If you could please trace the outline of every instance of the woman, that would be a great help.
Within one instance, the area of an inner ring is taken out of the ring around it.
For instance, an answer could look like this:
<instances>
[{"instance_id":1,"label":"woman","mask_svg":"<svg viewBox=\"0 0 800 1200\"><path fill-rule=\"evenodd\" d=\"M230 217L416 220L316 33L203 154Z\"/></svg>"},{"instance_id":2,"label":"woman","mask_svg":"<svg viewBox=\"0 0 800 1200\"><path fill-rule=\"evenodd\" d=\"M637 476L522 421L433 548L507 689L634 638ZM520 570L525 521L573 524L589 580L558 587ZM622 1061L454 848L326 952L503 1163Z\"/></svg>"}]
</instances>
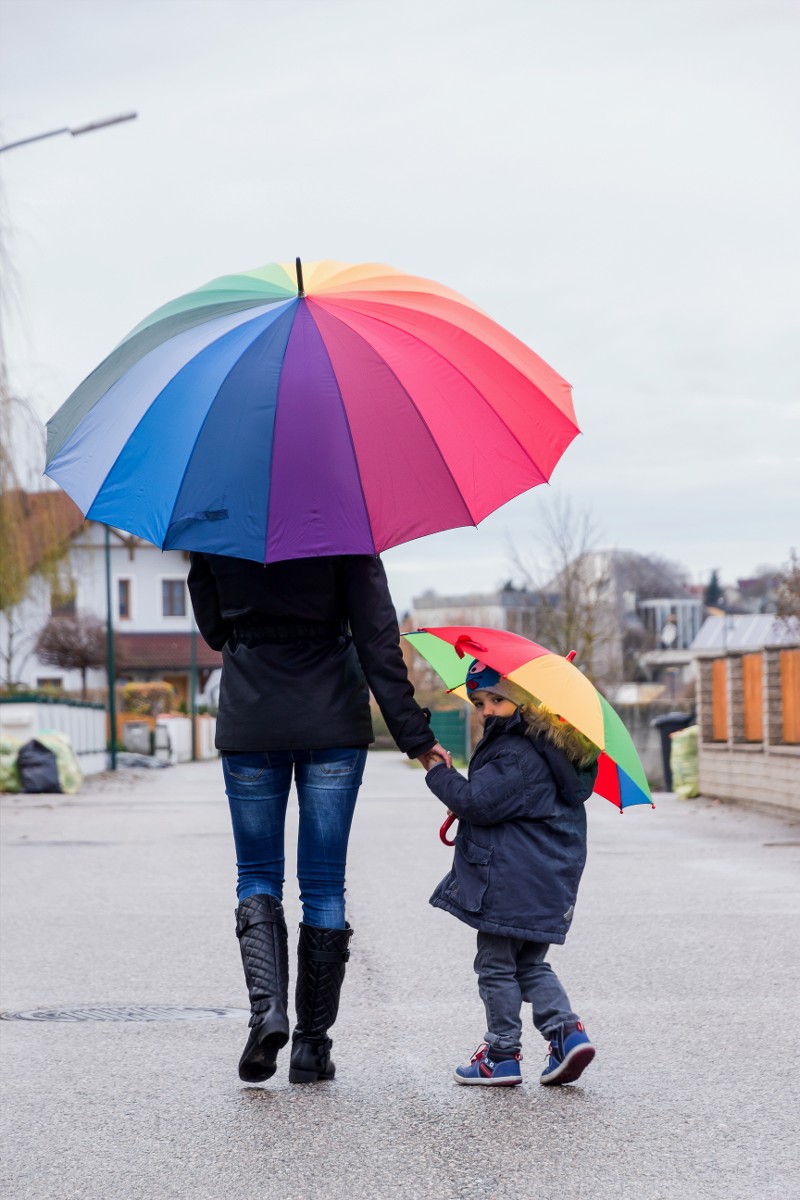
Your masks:
<instances>
[{"instance_id":1,"label":"woman","mask_svg":"<svg viewBox=\"0 0 800 1200\"><path fill-rule=\"evenodd\" d=\"M299 934L296 1010L289 1077L291 1082L314 1082L334 1077L329 1030L336 1018L352 931L345 919L344 892L347 842L369 743L374 740L369 705L370 688L399 748L426 767L450 758L432 735L425 712L416 704L400 649L398 624L380 558L345 556L293 560L264 565L232 557L192 553L188 583L198 627L207 643L224 654L215 745L220 750L232 821L238 868L236 927L251 1004L250 1033L238 1067L241 1080L260 1083L275 1073L277 1053L288 1040L288 943L282 904L285 812L294 775L300 808L297 869L303 913Z\"/></svg>"}]
</instances>

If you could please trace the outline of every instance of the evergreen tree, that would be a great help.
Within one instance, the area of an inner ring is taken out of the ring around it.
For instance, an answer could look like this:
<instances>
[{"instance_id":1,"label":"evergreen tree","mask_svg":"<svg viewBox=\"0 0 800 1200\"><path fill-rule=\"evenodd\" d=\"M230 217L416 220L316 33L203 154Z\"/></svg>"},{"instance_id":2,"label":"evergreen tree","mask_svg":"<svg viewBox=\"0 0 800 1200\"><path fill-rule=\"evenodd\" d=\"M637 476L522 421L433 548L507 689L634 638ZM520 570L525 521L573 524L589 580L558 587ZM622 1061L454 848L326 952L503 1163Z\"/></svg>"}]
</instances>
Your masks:
<instances>
[{"instance_id":1,"label":"evergreen tree","mask_svg":"<svg viewBox=\"0 0 800 1200\"><path fill-rule=\"evenodd\" d=\"M718 571L715 567L712 572L710 579L705 591L704 600L706 607L719 607L723 599L723 591L719 581Z\"/></svg>"}]
</instances>

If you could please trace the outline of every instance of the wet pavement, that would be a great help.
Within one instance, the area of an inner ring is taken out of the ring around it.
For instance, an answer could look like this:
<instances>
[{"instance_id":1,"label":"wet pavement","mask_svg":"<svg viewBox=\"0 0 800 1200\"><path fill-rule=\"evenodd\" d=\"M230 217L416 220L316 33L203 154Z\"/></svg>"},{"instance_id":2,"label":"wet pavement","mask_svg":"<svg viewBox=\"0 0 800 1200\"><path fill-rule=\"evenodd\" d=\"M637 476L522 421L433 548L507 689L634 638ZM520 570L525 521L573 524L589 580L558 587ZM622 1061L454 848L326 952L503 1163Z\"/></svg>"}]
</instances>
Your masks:
<instances>
[{"instance_id":1,"label":"wet pavement","mask_svg":"<svg viewBox=\"0 0 800 1200\"><path fill-rule=\"evenodd\" d=\"M348 879L348 916L355 932L339 1021L333 1030L337 1080L317 1086L289 1086L285 1051L276 1076L261 1088L241 1085L235 1068L246 1034L246 999L233 924L233 856L218 762L94 778L78 796L3 797L1 1008L6 1013L47 1013L47 1020L2 1020L3 1196L10 1200L183 1200L349 1200L427 1197L660 1200L778 1200L800 1191L800 1041L795 1013L800 987L800 820L668 796L622 815L599 797L590 801L590 852L572 933L551 957L599 1050L579 1085L546 1089L536 1082L546 1047L526 1016L522 1087L512 1089L458 1088L451 1069L469 1057L484 1029L473 973L474 933L426 902L450 860L436 833L444 812L425 787L423 774L395 753L371 754L354 825ZM300 918L291 871L285 904L291 931Z\"/></svg>"}]
</instances>

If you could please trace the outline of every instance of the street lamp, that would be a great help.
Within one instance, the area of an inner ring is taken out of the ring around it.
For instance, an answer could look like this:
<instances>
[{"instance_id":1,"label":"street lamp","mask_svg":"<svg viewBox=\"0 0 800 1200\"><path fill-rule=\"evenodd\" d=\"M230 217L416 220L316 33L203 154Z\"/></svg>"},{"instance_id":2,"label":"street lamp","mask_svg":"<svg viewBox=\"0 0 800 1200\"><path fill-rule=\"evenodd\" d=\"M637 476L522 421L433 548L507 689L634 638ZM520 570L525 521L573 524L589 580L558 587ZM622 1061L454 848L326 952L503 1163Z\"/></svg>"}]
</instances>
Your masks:
<instances>
[{"instance_id":1,"label":"street lamp","mask_svg":"<svg viewBox=\"0 0 800 1200\"><path fill-rule=\"evenodd\" d=\"M110 544L110 528L105 526L105 537L106 597L107 609L107 657L108 703L110 730L110 766L113 771L117 769L116 721L115 686L116 671L114 653L113 613ZM90 122L76 127L64 127L49 131L0 146L0 153L30 143L67 133L76 136L137 118L137 113L132 112Z\"/></svg>"},{"instance_id":2,"label":"street lamp","mask_svg":"<svg viewBox=\"0 0 800 1200\"><path fill-rule=\"evenodd\" d=\"M116 682L116 670L114 650L114 638L110 538L110 527L105 525L105 547L106 600L107 606L106 659L108 695L110 769L114 772L117 768L117 735L115 686Z\"/></svg>"},{"instance_id":3,"label":"street lamp","mask_svg":"<svg viewBox=\"0 0 800 1200\"><path fill-rule=\"evenodd\" d=\"M138 115L134 112L94 121L77 127L64 127L22 139L0 146L0 153L27 144L51 137L67 133L72 136L76 136L119 123L135 119Z\"/></svg>"}]
</instances>

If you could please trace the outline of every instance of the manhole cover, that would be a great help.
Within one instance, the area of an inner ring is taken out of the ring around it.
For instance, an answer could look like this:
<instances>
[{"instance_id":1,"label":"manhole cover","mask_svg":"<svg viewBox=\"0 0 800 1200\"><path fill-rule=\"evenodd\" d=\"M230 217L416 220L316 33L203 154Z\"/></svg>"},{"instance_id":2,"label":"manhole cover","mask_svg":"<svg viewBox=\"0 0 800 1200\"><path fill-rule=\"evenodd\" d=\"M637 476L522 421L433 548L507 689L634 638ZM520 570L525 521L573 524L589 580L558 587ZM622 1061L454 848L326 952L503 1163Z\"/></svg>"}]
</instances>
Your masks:
<instances>
[{"instance_id":1,"label":"manhole cover","mask_svg":"<svg viewBox=\"0 0 800 1200\"><path fill-rule=\"evenodd\" d=\"M249 1015L248 1010L223 1007L194 1007L159 1005L123 1005L119 1006L81 1006L0 1013L0 1019L5 1020L52 1022L136 1022L190 1020L207 1020L237 1018Z\"/></svg>"},{"instance_id":2,"label":"manhole cover","mask_svg":"<svg viewBox=\"0 0 800 1200\"><path fill-rule=\"evenodd\" d=\"M69 841L47 840L36 841L24 839L18 841L10 844L20 847L63 847L67 848L82 847L103 847L116 844L114 843L91 841Z\"/></svg>"}]
</instances>

